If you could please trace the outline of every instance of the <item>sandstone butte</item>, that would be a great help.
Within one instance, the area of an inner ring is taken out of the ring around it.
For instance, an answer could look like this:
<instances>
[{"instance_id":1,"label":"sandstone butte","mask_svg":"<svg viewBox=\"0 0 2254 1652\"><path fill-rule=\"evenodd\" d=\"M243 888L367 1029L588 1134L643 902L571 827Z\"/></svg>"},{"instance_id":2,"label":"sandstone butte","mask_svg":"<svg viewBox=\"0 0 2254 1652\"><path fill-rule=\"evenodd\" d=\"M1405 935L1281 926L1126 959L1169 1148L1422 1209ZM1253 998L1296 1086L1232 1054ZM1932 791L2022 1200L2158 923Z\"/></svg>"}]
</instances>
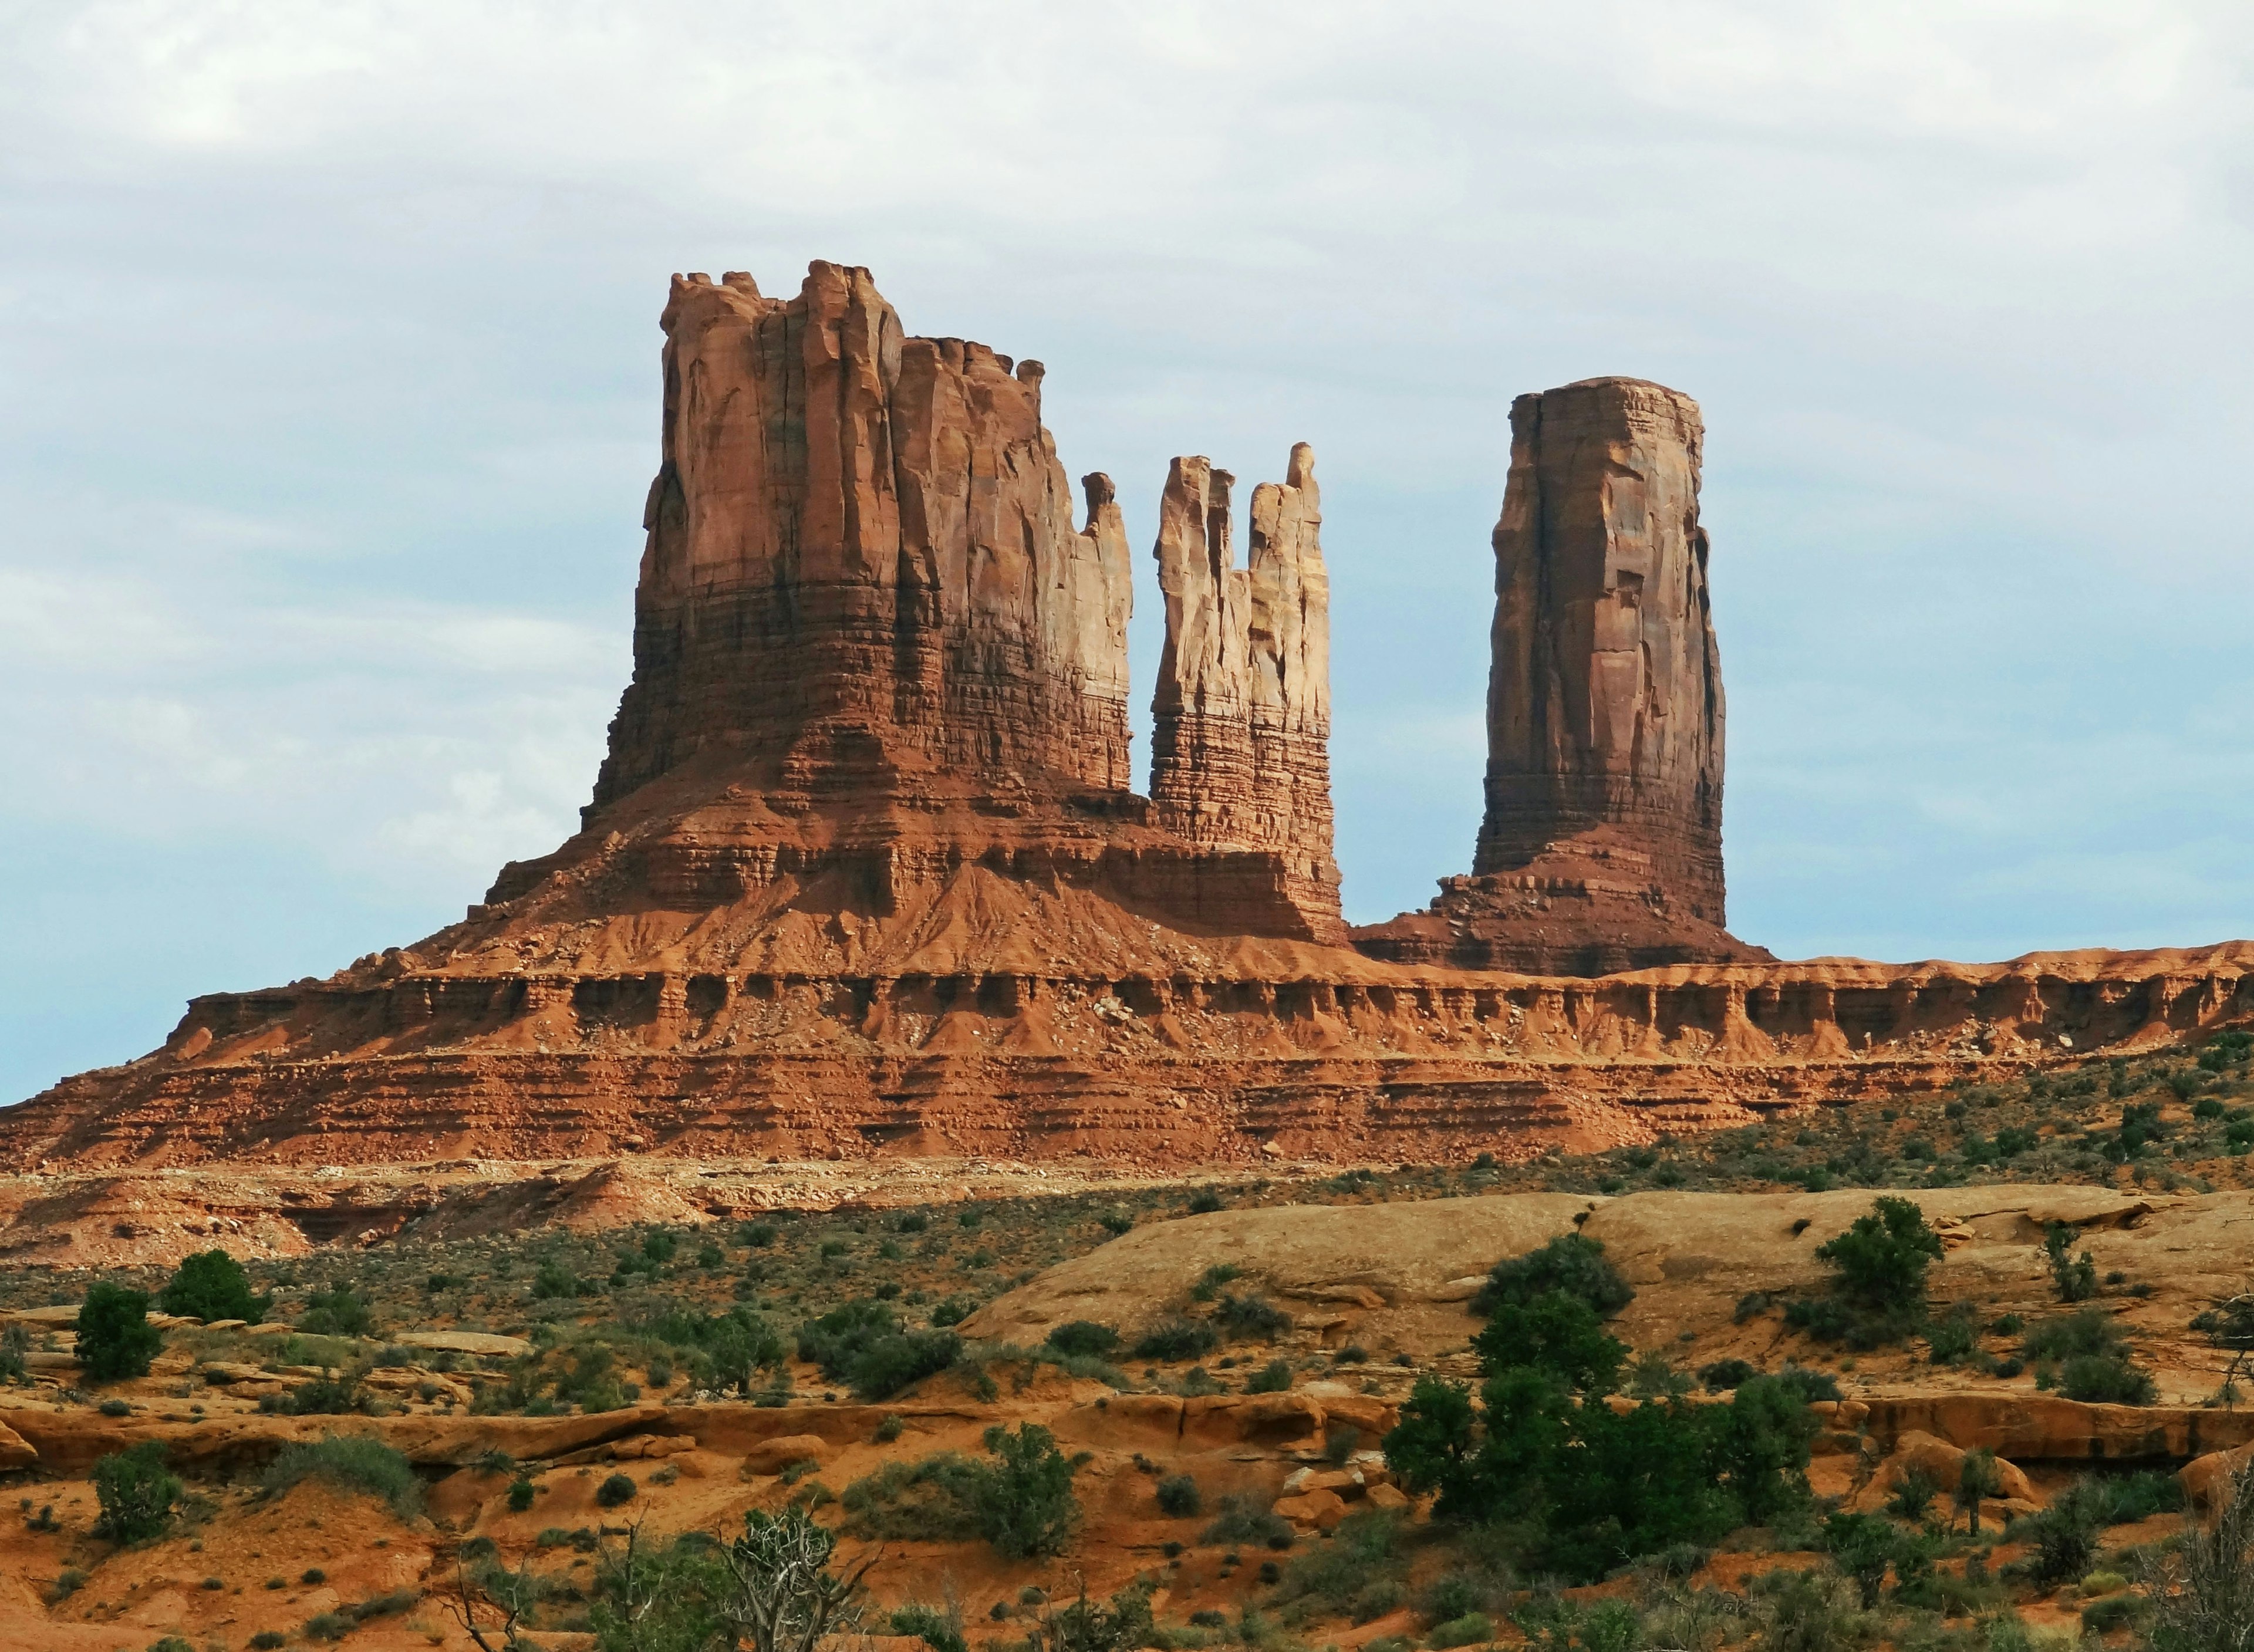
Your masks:
<instances>
[{"instance_id":1,"label":"sandstone butte","mask_svg":"<svg viewBox=\"0 0 2254 1652\"><path fill-rule=\"evenodd\" d=\"M2254 1009L2254 947L2035 955L1992 965L1775 960L1726 933L1721 854L1724 706L1698 498L1704 426L1690 398L1639 380L1598 379L1518 399L1496 561L1485 816L1468 877L1447 878L1432 909L1351 933L1341 919L1327 771L1329 612L1314 456L1304 444L1251 494L1246 566L1236 564L1229 473L1184 455L1164 480L1156 559L1166 616L1148 794L1133 791L1127 715L1131 558L1112 480L1087 475L1079 514L1040 408L1044 369L972 342L909 336L864 270L816 262L794 298L767 298L746 274L676 277L664 313L662 459L647 498L634 665L581 830L547 857L508 865L461 922L314 981L198 998L160 1051L73 1079L0 1116L0 1166L16 1170L648 1154L778 1160L1072 1156L1132 1168L1276 1158L1349 1163L1592 1146L2178 1040Z\"/></svg>"}]
</instances>

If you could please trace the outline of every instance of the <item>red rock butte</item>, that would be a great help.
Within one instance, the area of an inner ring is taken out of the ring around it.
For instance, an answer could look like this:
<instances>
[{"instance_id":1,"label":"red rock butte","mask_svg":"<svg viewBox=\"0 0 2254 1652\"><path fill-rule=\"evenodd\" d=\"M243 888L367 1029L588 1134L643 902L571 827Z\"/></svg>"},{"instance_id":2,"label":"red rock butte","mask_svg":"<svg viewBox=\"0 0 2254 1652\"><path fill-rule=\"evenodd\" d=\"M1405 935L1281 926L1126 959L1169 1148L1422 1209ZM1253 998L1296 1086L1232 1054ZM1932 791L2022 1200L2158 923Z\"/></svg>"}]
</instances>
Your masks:
<instances>
[{"instance_id":1,"label":"red rock butte","mask_svg":"<svg viewBox=\"0 0 2254 1652\"><path fill-rule=\"evenodd\" d=\"M1165 620L1147 795L1132 790L1126 646L1132 565L1112 480L1087 475L1081 518L1041 410L1042 368L960 340L909 337L865 270L816 262L795 298L768 299L747 275L676 277L664 315L662 458L646 502L631 680L580 831L547 857L508 865L462 922L315 981L198 998L162 1050L66 1082L0 1116L0 1166L390 1162L663 1153L707 1158L1088 1157L1131 1168L1279 1158L1350 1163L1593 1146L2174 1040L2254 1011L2254 948L2035 956L1998 965L1778 962L1722 928L1723 701L1698 500L1702 424L1690 398L1642 381L1604 378L1518 399L1497 556L1485 816L1472 864L1430 910L1350 934L1341 919L1327 765L1329 596L1313 452L1302 444L1250 497L1244 567L1236 564L1229 472L1186 454L1163 480L1155 557Z\"/></svg>"}]
</instances>

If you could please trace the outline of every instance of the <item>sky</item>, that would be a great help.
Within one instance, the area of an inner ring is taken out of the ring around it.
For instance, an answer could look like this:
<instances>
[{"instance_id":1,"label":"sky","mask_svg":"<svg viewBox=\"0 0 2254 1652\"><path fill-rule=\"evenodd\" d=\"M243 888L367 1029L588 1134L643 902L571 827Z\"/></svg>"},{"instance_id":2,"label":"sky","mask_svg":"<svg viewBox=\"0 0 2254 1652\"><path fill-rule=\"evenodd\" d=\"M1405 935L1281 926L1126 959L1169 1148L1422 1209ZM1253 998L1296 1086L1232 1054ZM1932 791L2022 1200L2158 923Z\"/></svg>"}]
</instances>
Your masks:
<instances>
[{"instance_id":1,"label":"sky","mask_svg":"<svg viewBox=\"0 0 2254 1652\"><path fill-rule=\"evenodd\" d=\"M741 269L787 296L814 257L870 266L911 332L971 337L1048 365L1044 408L1069 473L1108 470L1144 547L1170 456L1204 452L1250 483L1280 477L1294 440L1317 449L1334 593L1334 784L1348 917L1383 919L1467 868L1478 818L1492 554L1514 395L1600 374L1657 379L1698 398L1708 425L1704 508L1729 710L1726 839L1732 929L1784 955L1994 960L2039 948L2197 944L2254 934L2254 555L2244 486L2254 442L2254 7L2141 0L1649 0L1538 4L771 4L0 0L0 1102L157 1045L193 994L313 976L456 920L504 860L545 852L573 829L626 676L640 508L658 447L658 316L672 271ZM1144 729L1158 613L1152 564L1138 556L1135 695Z\"/></svg>"}]
</instances>

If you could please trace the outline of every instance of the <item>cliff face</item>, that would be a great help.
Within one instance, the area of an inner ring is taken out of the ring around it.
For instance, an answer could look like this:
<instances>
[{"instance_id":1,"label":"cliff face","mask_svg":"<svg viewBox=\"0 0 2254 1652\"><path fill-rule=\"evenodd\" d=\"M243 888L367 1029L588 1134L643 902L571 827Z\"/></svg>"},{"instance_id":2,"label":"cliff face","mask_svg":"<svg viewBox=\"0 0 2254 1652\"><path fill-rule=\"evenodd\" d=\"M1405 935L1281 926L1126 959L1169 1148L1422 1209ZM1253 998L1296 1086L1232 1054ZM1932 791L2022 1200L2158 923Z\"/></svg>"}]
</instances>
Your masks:
<instances>
[{"instance_id":1,"label":"cliff face","mask_svg":"<svg viewBox=\"0 0 2254 1652\"><path fill-rule=\"evenodd\" d=\"M1725 702L1707 584L1708 539L1698 516L1703 425L1696 402L1677 392L1636 380L1599 378L1515 400L1512 453L1502 515L1492 538L1496 564L1483 816L1471 878L1446 879L1432 909L1357 933L1356 943L1375 956L1543 973L1594 975L1663 963L1766 958L1726 934L1721 848Z\"/></svg>"},{"instance_id":2,"label":"cliff face","mask_svg":"<svg viewBox=\"0 0 2254 1652\"><path fill-rule=\"evenodd\" d=\"M776 758L794 782L821 791L884 784L886 763L926 759L975 788L1129 791L1126 634L1132 592L1124 531L1091 488L1088 527L1074 531L1065 473L1040 417L1041 368L962 340L909 338L865 271L817 262L795 299L763 298L748 275L677 277L665 312L663 461L650 490L636 606L634 679L621 704L588 817L706 751L724 746L737 763Z\"/></svg>"},{"instance_id":3,"label":"cliff face","mask_svg":"<svg viewBox=\"0 0 2254 1652\"><path fill-rule=\"evenodd\" d=\"M1320 512L1311 447L1294 446L1285 483L1262 483L1253 493L1249 566L1235 565L1229 504L1234 478L1200 456L1173 459L1162 500L1155 555L1166 606L1165 638L1153 704L1152 798L1157 823L1194 843L1236 850L1272 851L1284 858L1288 896L1306 918L1309 937L1328 942L1343 941L1329 784L1328 580L1320 546Z\"/></svg>"}]
</instances>

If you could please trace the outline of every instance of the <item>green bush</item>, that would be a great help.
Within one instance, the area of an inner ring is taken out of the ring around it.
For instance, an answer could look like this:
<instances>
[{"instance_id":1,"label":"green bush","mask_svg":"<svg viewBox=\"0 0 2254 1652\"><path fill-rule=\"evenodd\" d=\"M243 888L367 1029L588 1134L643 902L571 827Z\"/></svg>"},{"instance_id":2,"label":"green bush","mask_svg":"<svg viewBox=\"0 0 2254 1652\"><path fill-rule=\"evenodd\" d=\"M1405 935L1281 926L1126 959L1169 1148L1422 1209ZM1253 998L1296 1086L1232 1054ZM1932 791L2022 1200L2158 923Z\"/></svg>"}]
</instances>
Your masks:
<instances>
[{"instance_id":1,"label":"green bush","mask_svg":"<svg viewBox=\"0 0 2254 1652\"><path fill-rule=\"evenodd\" d=\"M100 1279L91 1285L77 1318L76 1354L82 1368L92 1381L103 1382L144 1376L164 1341L161 1334L147 1323L149 1298L146 1293Z\"/></svg>"},{"instance_id":2,"label":"green bush","mask_svg":"<svg viewBox=\"0 0 2254 1652\"><path fill-rule=\"evenodd\" d=\"M186 1256L158 1298L165 1313L198 1318L206 1321L236 1319L256 1323L262 1320L273 1298L254 1294L245 1269L220 1248Z\"/></svg>"},{"instance_id":3,"label":"green bush","mask_svg":"<svg viewBox=\"0 0 2254 1652\"><path fill-rule=\"evenodd\" d=\"M1286 1391L1292 1386L1293 1370L1289 1362L1278 1358L1270 1362L1247 1379L1245 1391L1249 1394L1277 1393Z\"/></svg>"},{"instance_id":4,"label":"green bush","mask_svg":"<svg viewBox=\"0 0 2254 1652\"><path fill-rule=\"evenodd\" d=\"M963 1351L962 1339L951 1331L906 1332L878 1338L860 1349L847 1363L847 1380L857 1397L867 1403L891 1398L924 1378L955 1364Z\"/></svg>"},{"instance_id":5,"label":"green bush","mask_svg":"<svg viewBox=\"0 0 2254 1652\"><path fill-rule=\"evenodd\" d=\"M1604 1244L1575 1233L1557 1236L1535 1250L1496 1263L1481 1289L1470 1299L1470 1312L1487 1317L1506 1304L1523 1305L1555 1291L1582 1299L1600 1318L1612 1318L1632 1300L1635 1292L1604 1257Z\"/></svg>"},{"instance_id":6,"label":"green bush","mask_svg":"<svg viewBox=\"0 0 2254 1652\"><path fill-rule=\"evenodd\" d=\"M1114 1326L1082 1319L1052 1327L1046 1339L1046 1345L1064 1355L1108 1358L1120 1350L1123 1340Z\"/></svg>"},{"instance_id":7,"label":"green bush","mask_svg":"<svg viewBox=\"0 0 2254 1652\"><path fill-rule=\"evenodd\" d=\"M2085 1476L2053 1500L2049 1507L2012 1523L2012 1541L2028 1544L2031 1551L2018 1566L2034 1583L2047 1587L2080 1578L2088 1573L2096 1555L2110 1500L2101 1484Z\"/></svg>"},{"instance_id":8,"label":"green bush","mask_svg":"<svg viewBox=\"0 0 2254 1652\"><path fill-rule=\"evenodd\" d=\"M2030 1361L2058 1362L2078 1356L2121 1354L2126 1352L2127 1340L2110 1315L2103 1308L2090 1306L2068 1315L2056 1316L2040 1322L2026 1333L2022 1351Z\"/></svg>"},{"instance_id":9,"label":"green bush","mask_svg":"<svg viewBox=\"0 0 2254 1652\"><path fill-rule=\"evenodd\" d=\"M2070 1255L2076 1230L2070 1224L2061 1222L2050 1224L2045 1237L2045 1255L2059 1301L2067 1305L2086 1301L2097 1295L2098 1281L2094 1259L2086 1249L2077 1259Z\"/></svg>"},{"instance_id":10,"label":"green bush","mask_svg":"<svg viewBox=\"0 0 2254 1652\"><path fill-rule=\"evenodd\" d=\"M284 1415L345 1415L363 1410L368 1397L356 1378L341 1378L332 1372L319 1378L311 1379L280 1395L270 1394L261 1398L260 1410Z\"/></svg>"},{"instance_id":11,"label":"green bush","mask_svg":"<svg viewBox=\"0 0 2254 1652\"><path fill-rule=\"evenodd\" d=\"M1195 1479L1188 1474L1180 1474L1160 1479L1154 1488L1158 1505L1163 1514L1171 1518L1188 1518L1199 1515L1202 1509L1202 1498Z\"/></svg>"},{"instance_id":12,"label":"green bush","mask_svg":"<svg viewBox=\"0 0 2254 1652\"><path fill-rule=\"evenodd\" d=\"M1012 1432L998 1424L985 1431L983 1443L997 1460L991 1466L981 1465L971 1488L971 1510L981 1535L1004 1558L1020 1560L1060 1553L1077 1525L1081 1510L1071 1488L1076 1466L1056 1449L1052 1433L1039 1424L1026 1423Z\"/></svg>"},{"instance_id":13,"label":"green bush","mask_svg":"<svg viewBox=\"0 0 2254 1652\"><path fill-rule=\"evenodd\" d=\"M1700 1368L1698 1374L1700 1382L1709 1392L1718 1393L1732 1390L1759 1373L1758 1368L1741 1358L1732 1357L1712 1362Z\"/></svg>"},{"instance_id":14,"label":"green bush","mask_svg":"<svg viewBox=\"0 0 2254 1652\"><path fill-rule=\"evenodd\" d=\"M384 1500L402 1519L412 1519L423 1510L423 1485L404 1457L381 1440L369 1436L331 1434L312 1442L299 1442L285 1446L262 1474L262 1485L270 1495L280 1495L304 1480L316 1477L344 1490L367 1493Z\"/></svg>"},{"instance_id":15,"label":"green bush","mask_svg":"<svg viewBox=\"0 0 2254 1652\"><path fill-rule=\"evenodd\" d=\"M1444 1649L1493 1642L1494 1633L1492 1620L1484 1613L1472 1612L1454 1620L1434 1626L1427 1638L1427 1644L1433 1648Z\"/></svg>"},{"instance_id":16,"label":"green bush","mask_svg":"<svg viewBox=\"0 0 2254 1652\"><path fill-rule=\"evenodd\" d=\"M1158 1321L1140 1333L1130 1351L1138 1359L1172 1362L1201 1358L1217 1348L1220 1340L1212 1326L1197 1320L1177 1317Z\"/></svg>"},{"instance_id":17,"label":"green bush","mask_svg":"<svg viewBox=\"0 0 2254 1652\"><path fill-rule=\"evenodd\" d=\"M914 1636L920 1639L935 1652L969 1652L958 1610L945 1610L913 1600L890 1614L890 1629L895 1636Z\"/></svg>"},{"instance_id":18,"label":"green bush","mask_svg":"<svg viewBox=\"0 0 2254 1652\"><path fill-rule=\"evenodd\" d=\"M2061 1385L2068 1399L2082 1402L2139 1406L2152 1405L2157 1396L2157 1387L2151 1376L2118 1354L2085 1354L2068 1359L2062 1372Z\"/></svg>"},{"instance_id":19,"label":"green bush","mask_svg":"<svg viewBox=\"0 0 2254 1652\"><path fill-rule=\"evenodd\" d=\"M638 1489L631 1477L622 1473L614 1473L605 1479L597 1488L596 1500L599 1506L607 1508L619 1507L633 1500Z\"/></svg>"},{"instance_id":20,"label":"green bush","mask_svg":"<svg viewBox=\"0 0 2254 1652\"><path fill-rule=\"evenodd\" d=\"M122 1452L102 1456L91 1470L99 1510L94 1534L123 1544L142 1542L160 1536L168 1526L183 1489L182 1482L166 1468L167 1449L161 1441L146 1441Z\"/></svg>"},{"instance_id":21,"label":"green bush","mask_svg":"<svg viewBox=\"0 0 2254 1652\"><path fill-rule=\"evenodd\" d=\"M2137 1621L2146 1614L2147 1603L2143 1596L2124 1592L2106 1595L2090 1601L2082 1606L2080 1617L2085 1634L2102 1635Z\"/></svg>"},{"instance_id":22,"label":"green bush","mask_svg":"<svg viewBox=\"0 0 2254 1652\"><path fill-rule=\"evenodd\" d=\"M312 1334L352 1337L366 1336L374 1326L371 1304L355 1293L350 1283L339 1283L325 1292L315 1292L296 1322L300 1330Z\"/></svg>"},{"instance_id":23,"label":"green bush","mask_svg":"<svg viewBox=\"0 0 2254 1652\"><path fill-rule=\"evenodd\" d=\"M1788 1305L1786 1323L1821 1340L1844 1341L1860 1350L1900 1340L1923 1322L1926 1273L1944 1249L1914 1202L1883 1195L1844 1232L1816 1248L1815 1255L1832 1267L1835 1275L1828 1298Z\"/></svg>"},{"instance_id":24,"label":"green bush","mask_svg":"<svg viewBox=\"0 0 2254 1652\"><path fill-rule=\"evenodd\" d=\"M534 1482L528 1479L520 1478L510 1484L508 1490L508 1505L513 1512L523 1512L529 1509L535 1499L536 1488Z\"/></svg>"},{"instance_id":25,"label":"green bush","mask_svg":"<svg viewBox=\"0 0 2254 1652\"><path fill-rule=\"evenodd\" d=\"M1214 1312L1214 1321L1226 1338L1232 1340L1259 1340L1271 1341L1291 1331L1294 1323L1290 1314L1261 1295L1225 1293L1220 1298Z\"/></svg>"},{"instance_id":26,"label":"green bush","mask_svg":"<svg viewBox=\"0 0 2254 1652\"><path fill-rule=\"evenodd\" d=\"M960 1453L948 1451L914 1462L886 1461L875 1473L850 1483L840 1496L846 1532L865 1540L950 1542L978 1535L970 1502L977 1466Z\"/></svg>"}]
</instances>

